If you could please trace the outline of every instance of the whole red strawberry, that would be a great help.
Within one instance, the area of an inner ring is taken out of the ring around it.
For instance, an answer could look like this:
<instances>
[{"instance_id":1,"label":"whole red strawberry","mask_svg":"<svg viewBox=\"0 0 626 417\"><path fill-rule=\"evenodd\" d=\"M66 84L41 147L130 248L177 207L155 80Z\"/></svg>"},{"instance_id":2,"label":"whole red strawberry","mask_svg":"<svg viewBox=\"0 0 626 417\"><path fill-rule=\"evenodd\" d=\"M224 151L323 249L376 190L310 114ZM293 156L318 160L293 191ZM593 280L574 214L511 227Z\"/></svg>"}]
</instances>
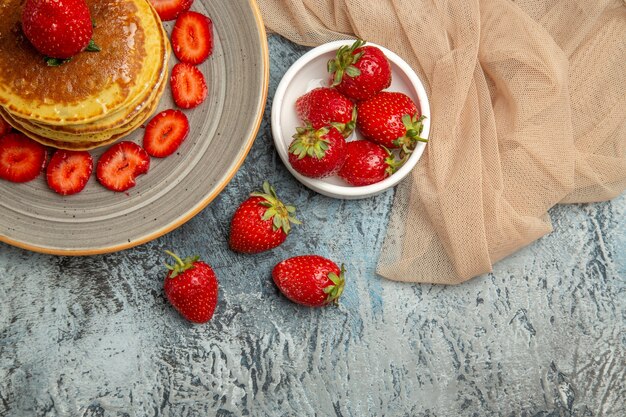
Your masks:
<instances>
[{"instance_id":1,"label":"whole red strawberry","mask_svg":"<svg viewBox=\"0 0 626 417\"><path fill-rule=\"evenodd\" d=\"M357 124L358 128L364 137L388 148L401 148L407 153L413 150L418 141L425 142L428 140L420 137L423 127L422 122L424 118L411 98L401 92L391 92L383 91L367 100L360 102L357 106L359 117Z\"/></svg>"},{"instance_id":2,"label":"whole red strawberry","mask_svg":"<svg viewBox=\"0 0 626 417\"><path fill-rule=\"evenodd\" d=\"M300 119L306 124L311 124L313 128L318 129L332 125L336 128L346 137L351 134L355 126L356 115L357 115L355 106L351 101L335 89L326 87L321 87L310 91L297 99L296 104L296 111Z\"/></svg>"},{"instance_id":3,"label":"whole red strawberry","mask_svg":"<svg viewBox=\"0 0 626 417\"><path fill-rule=\"evenodd\" d=\"M277 264L272 271L273 280L279 289L287 298L296 303L311 307L320 307L333 303L337 303L338 298L342 295L345 283L344 275L345 271L344 267L339 268L334 262L318 255L307 255L289 258Z\"/></svg>"},{"instance_id":4,"label":"whole red strawberry","mask_svg":"<svg viewBox=\"0 0 626 417\"><path fill-rule=\"evenodd\" d=\"M93 25L88 7L85 0L26 0L22 10L22 28L25 35L37 50L48 57L52 58L67 59L88 48L92 50L99 50L95 44L91 41L93 33Z\"/></svg>"},{"instance_id":5,"label":"whole red strawberry","mask_svg":"<svg viewBox=\"0 0 626 417\"><path fill-rule=\"evenodd\" d=\"M300 222L292 216L295 211L295 207L286 205L279 199L273 187L266 181L263 185L263 192L255 192L237 208L231 221L229 245L233 251L244 253L259 253L276 247L284 242L291 229L291 223L300 224Z\"/></svg>"},{"instance_id":6,"label":"whole red strawberry","mask_svg":"<svg viewBox=\"0 0 626 417\"><path fill-rule=\"evenodd\" d=\"M328 70L331 74L331 85L344 95L356 101L368 99L384 89L389 87L391 83L391 67L387 58L379 48L372 46L366 46L363 40L358 39L350 46L346 45L339 48L334 59L328 61Z\"/></svg>"},{"instance_id":7,"label":"whole red strawberry","mask_svg":"<svg viewBox=\"0 0 626 417\"><path fill-rule=\"evenodd\" d=\"M172 252L165 251L177 261L174 265L166 265L169 271L164 282L164 289L166 297L175 309L186 319L195 323L205 323L211 319L217 304L218 296L218 281L212 268L207 264L199 260L199 256L188 257L183 260Z\"/></svg>"},{"instance_id":8,"label":"whole red strawberry","mask_svg":"<svg viewBox=\"0 0 626 417\"><path fill-rule=\"evenodd\" d=\"M343 165L346 158L346 141L342 134L334 127L325 127L315 130L312 126L306 127L298 127L289 148L289 161L292 167L298 172L308 177L315 178L322 178L336 174Z\"/></svg>"},{"instance_id":9,"label":"whole red strawberry","mask_svg":"<svg viewBox=\"0 0 626 417\"><path fill-rule=\"evenodd\" d=\"M375 143L365 140L358 140L347 143L347 156L346 161L338 174L343 179L348 183L355 186L363 186L379 182L391 175L404 163L404 160L397 162L389 150Z\"/></svg>"}]
</instances>

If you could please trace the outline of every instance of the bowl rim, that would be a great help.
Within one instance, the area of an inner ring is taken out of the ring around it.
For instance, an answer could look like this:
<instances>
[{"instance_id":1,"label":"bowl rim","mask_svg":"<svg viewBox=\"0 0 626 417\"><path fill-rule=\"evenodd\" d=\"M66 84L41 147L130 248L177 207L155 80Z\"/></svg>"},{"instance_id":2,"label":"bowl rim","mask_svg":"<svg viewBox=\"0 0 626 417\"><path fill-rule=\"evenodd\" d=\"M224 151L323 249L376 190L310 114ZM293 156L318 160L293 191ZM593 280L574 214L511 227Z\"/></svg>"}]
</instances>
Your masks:
<instances>
[{"instance_id":1,"label":"bowl rim","mask_svg":"<svg viewBox=\"0 0 626 417\"><path fill-rule=\"evenodd\" d=\"M421 157L426 147L426 143L419 142L417 146L405 164L396 172L382 181L364 186L339 185L329 183L321 179L317 179L304 176L293 169L288 161L287 146L281 130L281 110L284 103L284 96L291 82L298 72L311 61L344 45L353 43L356 39L345 39L326 43L314 48L307 52L294 62L281 79L274 95L271 111L271 126L274 142L280 157L286 167L296 179L309 188L322 194L331 197L346 199L364 198L378 194L396 185L410 173ZM370 42L365 44L380 48L392 64L397 66L404 74L415 91L419 102L421 113L426 116L423 123L424 129L421 136L428 139L430 135L431 116L429 100L424 85L419 77L406 61L392 51L380 45Z\"/></svg>"}]
</instances>

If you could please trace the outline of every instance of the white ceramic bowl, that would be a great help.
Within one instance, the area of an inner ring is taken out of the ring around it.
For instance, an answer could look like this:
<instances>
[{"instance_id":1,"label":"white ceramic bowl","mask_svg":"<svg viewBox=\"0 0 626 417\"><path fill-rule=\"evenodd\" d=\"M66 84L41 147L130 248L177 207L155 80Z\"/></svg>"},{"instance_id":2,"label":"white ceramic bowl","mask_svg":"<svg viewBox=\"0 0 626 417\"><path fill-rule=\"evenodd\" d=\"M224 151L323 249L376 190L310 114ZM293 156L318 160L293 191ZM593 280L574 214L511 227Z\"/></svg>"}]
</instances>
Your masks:
<instances>
[{"instance_id":1,"label":"white ceramic bowl","mask_svg":"<svg viewBox=\"0 0 626 417\"><path fill-rule=\"evenodd\" d=\"M292 174L303 184L313 190L327 196L343 199L355 199L369 197L380 193L394 186L406 176L414 167L424 151L426 144L420 141L408 160L397 172L380 182L365 186L351 186L337 176L320 179L314 179L301 175L292 168L288 160L288 148L297 127L303 125L296 114L295 105L296 99L314 88L328 85L329 75L327 71L327 61L334 57L337 49L343 45L351 45L355 40L343 40L324 44L309 51L294 63L285 74L278 86L273 100L271 119L273 138L278 152L283 162ZM418 76L404 60L386 48L367 42L368 45L376 46L384 52L391 64L392 76L391 86L385 90L403 92L413 99L426 117L423 123L424 127L421 137L428 138L430 129L430 110L428 98L424 87ZM356 130L348 140L353 140L361 138Z\"/></svg>"}]
</instances>

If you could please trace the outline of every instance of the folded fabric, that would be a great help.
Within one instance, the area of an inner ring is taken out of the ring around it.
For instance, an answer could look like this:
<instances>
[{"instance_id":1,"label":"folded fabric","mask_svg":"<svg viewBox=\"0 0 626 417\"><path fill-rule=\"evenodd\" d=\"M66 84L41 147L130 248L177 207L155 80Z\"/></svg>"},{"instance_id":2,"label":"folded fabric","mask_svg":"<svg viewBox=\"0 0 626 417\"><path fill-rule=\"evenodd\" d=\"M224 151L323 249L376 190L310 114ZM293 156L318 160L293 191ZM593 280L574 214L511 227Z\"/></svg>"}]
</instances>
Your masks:
<instances>
[{"instance_id":1,"label":"folded fabric","mask_svg":"<svg viewBox=\"0 0 626 417\"><path fill-rule=\"evenodd\" d=\"M391 49L405 59L427 85L432 113L430 143L413 173L397 187L389 226L378 267L379 274L392 280L455 284L492 270L492 264L553 230L547 210L559 203L594 202L617 197L626 186L626 3L622 0L475 0L461 1L429 0L258 0L267 28L295 42L309 46L356 36Z\"/></svg>"}]
</instances>

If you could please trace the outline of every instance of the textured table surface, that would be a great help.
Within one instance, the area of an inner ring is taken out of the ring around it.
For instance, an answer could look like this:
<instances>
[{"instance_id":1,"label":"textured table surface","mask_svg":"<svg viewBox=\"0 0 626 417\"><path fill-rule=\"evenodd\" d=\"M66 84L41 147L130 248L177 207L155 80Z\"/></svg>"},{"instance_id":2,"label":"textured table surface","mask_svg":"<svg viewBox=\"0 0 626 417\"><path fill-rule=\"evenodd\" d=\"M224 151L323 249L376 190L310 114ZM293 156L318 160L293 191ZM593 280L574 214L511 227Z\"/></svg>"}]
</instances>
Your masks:
<instances>
[{"instance_id":1,"label":"textured table surface","mask_svg":"<svg viewBox=\"0 0 626 417\"><path fill-rule=\"evenodd\" d=\"M219 197L191 221L158 240L120 253L81 258L40 255L0 244L0 416L471 416L626 416L626 196L601 204L557 206L550 212L556 231L496 265L493 272L456 287L394 283L377 277L375 271L394 191L362 201L336 201L306 190L289 175L272 147L269 116L272 94L288 66L307 50L272 35L270 39L271 71L270 98L260 133L242 169ZM255 256L236 255L227 248L228 223L235 206L266 179L271 181L284 199L297 205L305 221L280 248ZM346 264L348 285L339 307L316 310L298 307L282 297L271 282L270 271L276 262L293 255L314 252ZM220 280L220 298L215 316L208 325L188 325L166 302L162 292L164 249L186 254L198 253L215 267Z\"/></svg>"}]
</instances>

